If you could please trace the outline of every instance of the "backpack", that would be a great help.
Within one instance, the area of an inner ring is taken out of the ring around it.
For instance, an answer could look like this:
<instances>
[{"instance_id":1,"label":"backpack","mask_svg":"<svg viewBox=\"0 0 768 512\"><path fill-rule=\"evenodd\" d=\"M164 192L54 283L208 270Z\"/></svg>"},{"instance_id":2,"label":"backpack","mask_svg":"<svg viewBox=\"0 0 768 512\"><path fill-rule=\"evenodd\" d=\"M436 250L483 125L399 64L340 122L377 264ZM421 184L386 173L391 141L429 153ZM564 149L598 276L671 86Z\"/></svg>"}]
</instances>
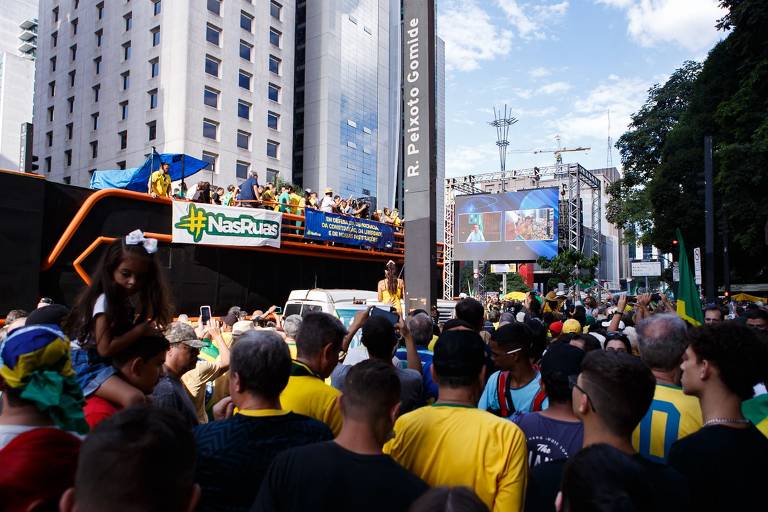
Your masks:
<instances>
[{"instance_id":1,"label":"backpack","mask_svg":"<svg viewBox=\"0 0 768 512\"><path fill-rule=\"evenodd\" d=\"M513 415L517 412L514 405L511 394L511 386L510 371L502 371L499 375L497 386L497 392L498 402L501 407L497 410L491 410L491 412L501 417L507 418ZM531 412L541 411L543 402L547 397L545 390L540 388L534 398L532 405Z\"/></svg>"}]
</instances>

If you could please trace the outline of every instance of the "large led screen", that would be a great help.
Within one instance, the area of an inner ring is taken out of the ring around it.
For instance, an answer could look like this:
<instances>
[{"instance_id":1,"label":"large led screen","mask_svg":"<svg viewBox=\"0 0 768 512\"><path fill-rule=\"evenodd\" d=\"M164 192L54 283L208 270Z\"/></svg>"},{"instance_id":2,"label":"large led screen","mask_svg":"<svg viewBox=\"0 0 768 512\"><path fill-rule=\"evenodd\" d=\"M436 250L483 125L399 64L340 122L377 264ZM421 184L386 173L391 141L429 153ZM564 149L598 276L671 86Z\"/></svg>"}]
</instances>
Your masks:
<instances>
[{"instance_id":1,"label":"large led screen","mask_svg":"<svg viewBox=\"0 0 768 512\"><path fill-rule=\"evenodd\" d=\"M558 242L558 193L559 189L555 187L497 194L486 194L466 196L457 196L455 200L455 233L454 256L456 260L469 261L473 260L492 261L534 261L541 256L551 258L557 254Z\"/></svg>"}]
</instances>

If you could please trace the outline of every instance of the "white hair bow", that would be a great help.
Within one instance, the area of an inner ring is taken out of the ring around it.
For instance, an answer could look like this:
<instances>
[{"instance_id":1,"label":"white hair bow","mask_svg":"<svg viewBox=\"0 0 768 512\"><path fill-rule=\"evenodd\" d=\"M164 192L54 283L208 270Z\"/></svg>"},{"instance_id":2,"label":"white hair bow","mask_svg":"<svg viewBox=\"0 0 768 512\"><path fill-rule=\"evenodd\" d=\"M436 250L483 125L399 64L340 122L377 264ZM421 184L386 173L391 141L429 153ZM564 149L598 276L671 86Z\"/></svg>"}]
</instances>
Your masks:
<instances>
[{"instance_id":1,"label":"white hair bow","mask_svg":"<svg viewBox=\"0 0 768 512\"><path fill-rule=\"evenodd\" d=\"M126 235L125 240L125 245L136 245L141 244L144 248L149 254L154 254L157 250L157 240L152 238L146 238L141 230L137 229Z\"/></svg>"}]
</instances>

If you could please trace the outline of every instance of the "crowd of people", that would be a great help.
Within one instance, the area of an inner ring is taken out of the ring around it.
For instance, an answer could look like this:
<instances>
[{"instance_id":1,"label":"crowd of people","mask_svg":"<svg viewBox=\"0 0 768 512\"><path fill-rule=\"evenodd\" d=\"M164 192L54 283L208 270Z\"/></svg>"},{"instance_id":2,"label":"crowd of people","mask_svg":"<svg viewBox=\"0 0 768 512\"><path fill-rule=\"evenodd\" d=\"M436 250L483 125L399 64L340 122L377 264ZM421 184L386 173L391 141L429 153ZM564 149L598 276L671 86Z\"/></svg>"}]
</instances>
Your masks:
<instances>
[{"instance_id":1,"label":"crowd of people","mask_svg":"<svg viewBox=\"0 0 768 512\"><path fill-rule=\"evenodd\" d=\"M282 317L275 307L249 315L234 305L223 317L203 322L174 311L166 280L154 246L128 236L109 245L90 284L71 308L44 299L33 312L15 310L7 314L0 351L0 506L3 510L292 511L307 510L456 511L570 511L745 510L760 505L768 451L768 310L752 303L738 318L726 320L722 310L709 306L705 325L693 327L678 317L668 299L642 295L633 305L622 295L601 306L589 299L574 303L552 292L543 297L530 293L522 303L485 306L472 297L458 301L452 319L442 323L434 312L362 309L346 328L336 316L320 312ZM388 266L383 289L396 298L404 285L393 266Z\"/></svg>"},{"instance_id":2,"label":"crowd of people","mask_svg":"<svg viewBox=\"0 0 768 512\"><path fill-rule=\"evenodd\" d=\"M200 181L189 189L183 181L173 189L169 172L169 164L163 163L158 170L151 174L148 184L149 193L153 197L166 197L178 200L187 200L198 203L261 208L302 216L307 208L381 222L400 229L403 221L397 209L384 208L380 210L372 210L369 202L363 199L356 199L351 196L345 200L330 188L326 188L322 197L318 197L318 193L310 189L300 190L289 184L283 184L278 192L276 185L270 182L263 185L259 183L257 171L251 171L247 179L238 186L231 184L226 187L212 186L210 182Z\"/></svg>"}]
</instances>

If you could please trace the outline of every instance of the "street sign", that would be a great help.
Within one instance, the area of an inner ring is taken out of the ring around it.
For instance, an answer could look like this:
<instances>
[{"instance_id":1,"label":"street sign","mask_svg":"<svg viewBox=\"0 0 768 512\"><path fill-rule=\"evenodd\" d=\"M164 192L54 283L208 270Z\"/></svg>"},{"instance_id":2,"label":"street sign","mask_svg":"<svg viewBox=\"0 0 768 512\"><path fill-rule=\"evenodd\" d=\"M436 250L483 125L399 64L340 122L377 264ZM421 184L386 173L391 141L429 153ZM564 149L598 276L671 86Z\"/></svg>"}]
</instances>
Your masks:
<instances>
[{"instance_id":1,"label":"street sign","mask_svg":"<svg viewBox=\"0 0 768 512\"><path fill-rule=\"evenodd\" d=\"M679 267L679 263L674 261L673 266L673 282L679 282L680 280Z\"/></svg>"},{"instance_id":2,"label":"street sign","mask_svg":"<svg viewBox=\"0 0 768 512\"><path fill-rule=\"evenodd\" d=\"M661 276L661 264L659 260L654 260L650 261L631 261L631 275L634 277L657 277Z\"/></svg>"},{"instance_id":3,"label":"street sign","mask_svg":"<svg viewBox=\"0 0 768 512\"><path fill-rule=\"evenodd\" d=\"M699 247L695 247L693 253L694 260L695 282L698 286L702 284L701 257L701 250Z\"/></svg>"},{"instance_id":4,"label":"street sign","mask_svg":"<svg viewBox=\"0 0 768 512\"><path fill-rule=\"evenodd\" d=\"M517 264L511 263L506 263L502 264L491 264L491 273L497 273L502 274L509 273L513 273L517 272Z\"/></svg>"}]
</instances>

